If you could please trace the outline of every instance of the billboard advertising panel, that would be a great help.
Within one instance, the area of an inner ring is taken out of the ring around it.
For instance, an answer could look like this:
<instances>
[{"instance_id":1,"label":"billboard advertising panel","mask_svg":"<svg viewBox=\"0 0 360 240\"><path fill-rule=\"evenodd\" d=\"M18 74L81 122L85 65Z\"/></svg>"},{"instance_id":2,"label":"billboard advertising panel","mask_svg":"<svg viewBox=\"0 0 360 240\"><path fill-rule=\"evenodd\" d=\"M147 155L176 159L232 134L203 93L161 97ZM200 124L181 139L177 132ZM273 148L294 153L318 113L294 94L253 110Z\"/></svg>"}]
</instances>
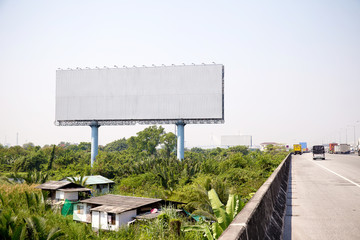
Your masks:
<instances>
[{"instance_id":1,"label":"billboard advertising panel","mask_svg":"<svg viewBox=\"0 0 360 240\"><path fill-rule=\"evenodd\" d=\"M252 145L252 136L250 135L228 135L224 136L221 136L221 146L228 146L228 147L241 145L242 146L246 146L251 147Z\"/></svg>"},{"instance_id":2,"label":"billboard advertising panel","mask_svg":"<svg viewBox=\"0 0 360 240\"><path fill-rule=\"evenodd\" d=\"M209 65L194 65L150 67L116 68L90 69L56 70L56 112L55 121L57 125L88 125L93 120L98 121L100 125L116 125L142 123L175 123L181 119L185 123L221 123L224 119L224 67L220 64L213 64Z\"/></svg>"}]
</instances>

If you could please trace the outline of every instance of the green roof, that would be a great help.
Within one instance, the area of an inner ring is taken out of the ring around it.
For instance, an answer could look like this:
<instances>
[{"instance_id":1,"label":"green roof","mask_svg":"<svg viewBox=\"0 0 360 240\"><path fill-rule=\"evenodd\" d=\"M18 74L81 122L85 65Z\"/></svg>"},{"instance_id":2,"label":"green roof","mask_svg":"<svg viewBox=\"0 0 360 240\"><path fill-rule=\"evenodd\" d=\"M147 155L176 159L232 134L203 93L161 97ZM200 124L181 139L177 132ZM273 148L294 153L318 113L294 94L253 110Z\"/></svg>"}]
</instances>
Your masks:
<instances>
[{"instance_id":1,"label":"green roof","mask_svg":"<svg viewBox=\"0 0 360 240\"><path fill-rule=\"evenodd\" d=\"M105 184L111 184L115 182L107 178L100 175L95 175L93 176L84 176L83 180L84 179L87 178L86 183L84 184L88 185ZM66 181L71 179L71 177L66 177L68 178L64 179ZM79 180L81 178L79 177L73 177L77 180Z\"/></svg>"}]
</instances>

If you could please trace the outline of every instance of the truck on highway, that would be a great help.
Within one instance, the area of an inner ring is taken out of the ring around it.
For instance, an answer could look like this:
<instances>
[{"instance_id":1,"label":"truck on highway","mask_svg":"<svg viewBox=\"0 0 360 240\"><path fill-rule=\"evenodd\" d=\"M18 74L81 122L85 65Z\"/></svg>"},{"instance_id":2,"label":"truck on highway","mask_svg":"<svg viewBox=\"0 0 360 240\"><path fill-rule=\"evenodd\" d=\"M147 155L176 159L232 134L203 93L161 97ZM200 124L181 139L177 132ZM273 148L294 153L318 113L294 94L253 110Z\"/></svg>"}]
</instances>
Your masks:
<instances>
[{"instance_id":1,"label":"truck on highway","mask_svg":"<svg viewBox=\"0 0 360 240\"><path fill-rule=\"evenodd\" d=\"M336 143L330 143L329 146L329 152L330 154L334 154L335 152L335 146L339 145Z\"/></svg>"},{"instance_id":2,"label":"truck on highway","mask_svg":"<svg viewBox=\"0 0 360 240\"><path fill-rule=\"evenodd\" d=\"M312 149L313 155L313 160L314 160L318 158L325 160L325 149L323 145L314 145Z\"/></svg>"},{"instance_id":3,"label":"truck on highway","mask_svg":"<svg viewBox=\"0 0 360 240\"><path fill-rule=\"evenodd\" d=\"M300 144L294 144L293 146L294 154L297 155L295 154L300 154L301 156L302 152L302 148Z\"/></svg>"},{"instance_id":4,"label":"truck on highway","mask_svg":"<svg viewBox=\"0 0 360 240\"><path fill-rule=\"evenodd\" d=\"M299 144L301 145L302 151L303 152L308 152L309 151L307 147L307 142L300 142Z\"/></svg>"},{"instance_id":5,"label":"truck on highway","mask_svg":"<svg viewBox=\"0 0 360 240\"><path fill-rule=\"evenodd\" d=\"M337 154L350 154L350 145L348 144L338 144L340 145L336 145L334 148L334 152Z\"/></svg>"}]
</instances>

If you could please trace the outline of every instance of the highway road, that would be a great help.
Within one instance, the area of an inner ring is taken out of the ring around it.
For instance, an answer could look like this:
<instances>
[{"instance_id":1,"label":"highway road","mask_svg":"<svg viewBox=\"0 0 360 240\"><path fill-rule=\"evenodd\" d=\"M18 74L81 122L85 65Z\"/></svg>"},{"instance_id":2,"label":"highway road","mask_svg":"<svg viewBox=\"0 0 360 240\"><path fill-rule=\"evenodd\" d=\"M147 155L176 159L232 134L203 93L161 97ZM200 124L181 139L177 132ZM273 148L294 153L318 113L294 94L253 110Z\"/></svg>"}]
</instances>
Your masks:
<instances>
[{"instance_id":1,"label":"highway road","mask_svg":"<svg viewBox=\"0 0 360 240\"><path fill-rule=\"evenodd\" d=\"M324 239L328 240L333 239L360 239L360 156L354 155L349 155L326 154L326 160L313 160L311 152L305 154L292 156L291 170L288 187L287 200L287 207L284 226L284 239L294 239L319 240Z\"/></svg>"}]
</instances>

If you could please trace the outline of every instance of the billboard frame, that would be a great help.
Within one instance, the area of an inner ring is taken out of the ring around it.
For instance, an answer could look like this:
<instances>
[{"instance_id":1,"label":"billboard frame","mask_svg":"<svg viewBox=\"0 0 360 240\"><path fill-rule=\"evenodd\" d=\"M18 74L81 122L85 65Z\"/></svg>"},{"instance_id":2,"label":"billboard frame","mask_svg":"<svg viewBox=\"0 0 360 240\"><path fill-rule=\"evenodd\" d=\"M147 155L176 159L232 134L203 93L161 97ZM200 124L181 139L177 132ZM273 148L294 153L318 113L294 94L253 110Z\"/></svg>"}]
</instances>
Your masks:
<instances>
[{"instance_id":1,"label":"billboard frame","mask_svg":"<svg viewBox=\"0 0 360 240\"><path fill-rule=\"evenodd\" d=\"M220 65L221 67L221 111L221 118L218 117L220 114L213 118L172 118L164 119L166 118L152 119L105 119L67 120L55 120L54 124L57 126L91 126L91 167L92 167L96 159L98 152L98 130L100 126L132 125L139 124L149 125L156 124L175 124L178 130L177 139L177 158L180 160L184 159L184 128L186 124L219 124L224 123L224 65L214 63L214 65ZM188 66L201 66L212 65L208 64L197 65L193 64ZM55 110L57 107L57 91L56 89ZM185 64L181 65L173 65L167 67L186 66ZM114 66L114 70L119 67ZM68 69L69 72L74 69ZM110 69L105 67L102 69ZM78 68L75 70L83 70ZM157 67L153 65L154 69ZM101 68L95 68L98 70ZM163 67L166 67L164 64Z\"/></svg>"},{"instance_id":2,"label":"billboard frame","mask_svg":"<svg viewBox=\"0 0 360 240\"><path fill-rule=\"evenodd\" d=\"M224 65L220 64L214 64L222 66L222 76L221 83L222 87L221 91L222 97L221 96L222 104L222 118L191 118L169 119L97 119L75 120L55 120L54 124L57 126L89 126L94 121L98 122L99 125L104 126L109 126L130 125L141 124L145 125L160 124L175 124L180 121L186 124L220 124L224 123ZM200 66L213 65L211 64L204 64L200 65L173 65L167 67L172 67L181 66L181 67L188 66ZM118 69L116 68L97 68L93 70L104 69ZM72 71L72 69L69 69L65 71ZM80 69L73 69L76 70L82 70ZM153 67L157 69L157 66ZM166 67L168 66L161 66Z\"/></svg>"},{"instance_id":3,"label":"billboard frame","mask_svg":"<svg viewBox=\"0 0 360 240\"><path fill-rule=\"evenodd\" d=\"M143 125L164 124L175 124L179 122L180 121L184 122L186 124L220 124L224 123L224 118L220 119L162 119L156 120L158 119L148 120L95 120L97 119L91 120L65 120L55 121L55 125L58 126L90 126L93 121L97 121L99 125L104 126L134 125L139 124ZM224 116L224 112L223 110L223 114Z\"/></svg>"}]
</instances>

